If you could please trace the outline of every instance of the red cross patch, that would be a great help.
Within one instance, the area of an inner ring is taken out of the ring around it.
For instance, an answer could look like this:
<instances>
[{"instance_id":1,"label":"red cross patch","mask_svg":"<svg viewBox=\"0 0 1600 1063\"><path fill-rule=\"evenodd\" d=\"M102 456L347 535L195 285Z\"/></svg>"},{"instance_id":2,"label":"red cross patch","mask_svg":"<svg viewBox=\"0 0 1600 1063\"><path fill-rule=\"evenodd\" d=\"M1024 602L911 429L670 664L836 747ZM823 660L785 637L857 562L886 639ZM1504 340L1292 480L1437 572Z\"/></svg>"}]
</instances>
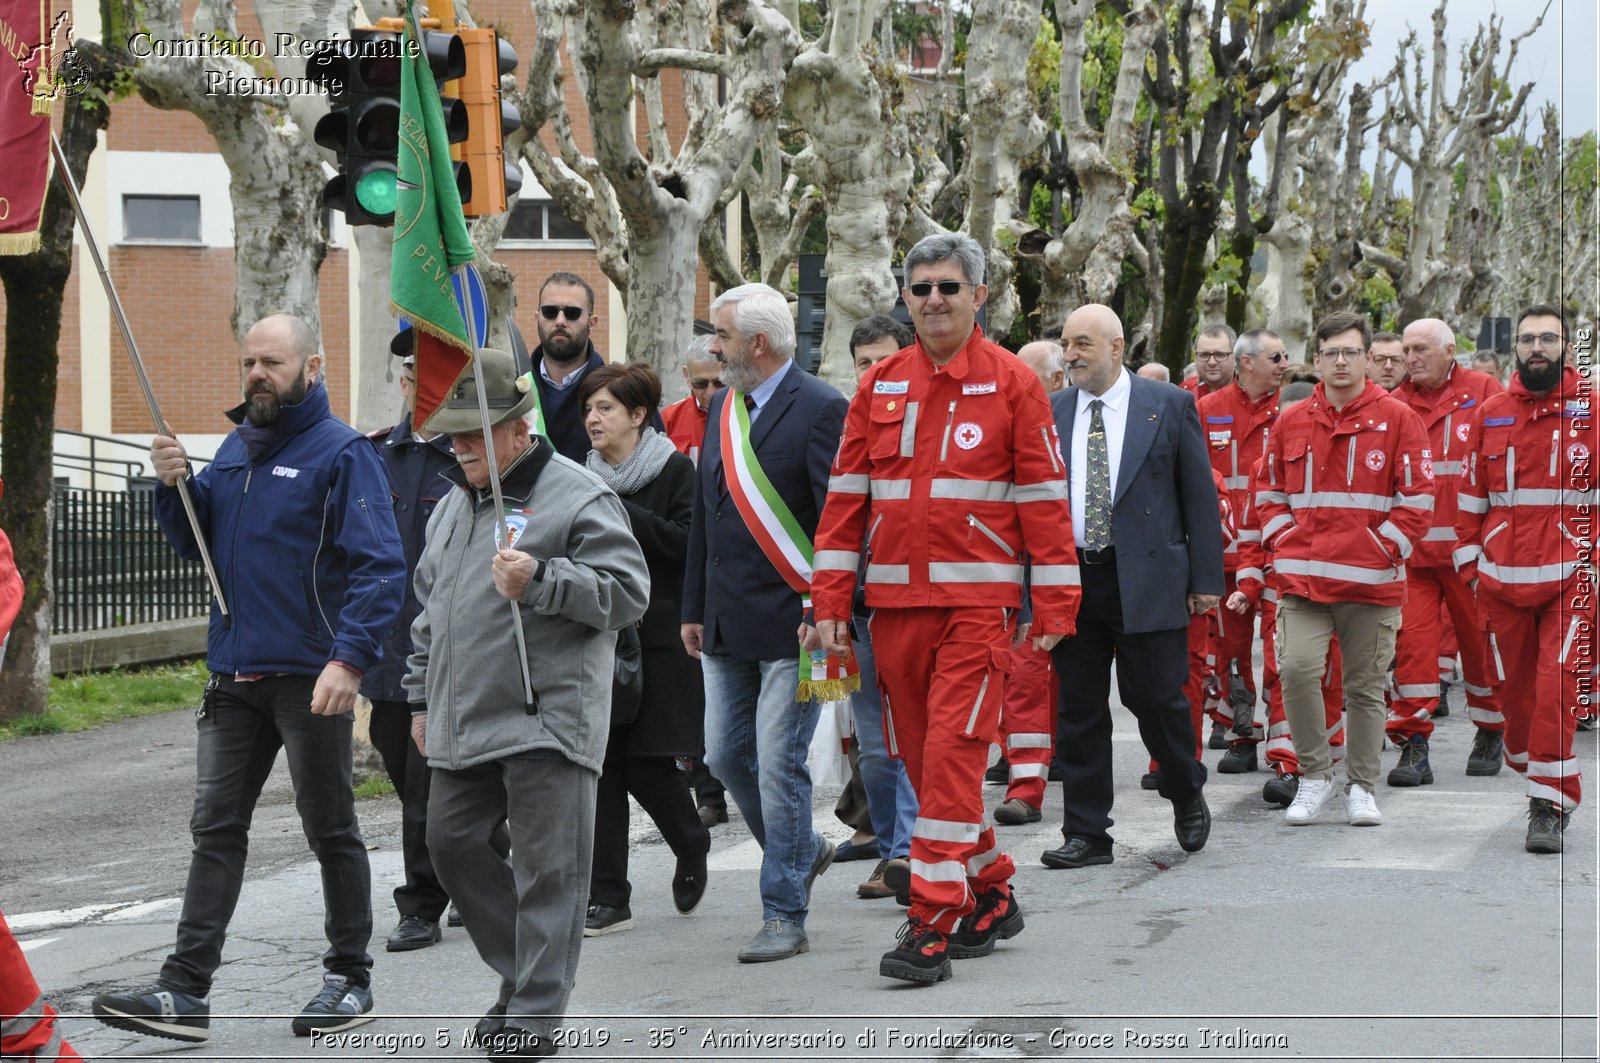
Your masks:
<instances>
[{"instance_id":1,"label":"red cross patch","mask_svg":"<svg viewBox=\"0 0 1600 1063\"><path fill-rule=\"evenodd\" d=\"M1367 453L1364 460L1368 468L1375 472L1383 469L1386 463L1386 456L1383 451L1374 449Z\"/></svg>"},{"instance_id":2,"label":"red cross patch","mask_svg":"<svg viewBox=\"0 0 1600 1063\"><path fill-rule=\"evenodd\" d=\"M983 434L980 426L972 422L962 422L955 428L953 437L956 444L961 450L972 450L982 442Z\"/></svg>"}]
</instances>

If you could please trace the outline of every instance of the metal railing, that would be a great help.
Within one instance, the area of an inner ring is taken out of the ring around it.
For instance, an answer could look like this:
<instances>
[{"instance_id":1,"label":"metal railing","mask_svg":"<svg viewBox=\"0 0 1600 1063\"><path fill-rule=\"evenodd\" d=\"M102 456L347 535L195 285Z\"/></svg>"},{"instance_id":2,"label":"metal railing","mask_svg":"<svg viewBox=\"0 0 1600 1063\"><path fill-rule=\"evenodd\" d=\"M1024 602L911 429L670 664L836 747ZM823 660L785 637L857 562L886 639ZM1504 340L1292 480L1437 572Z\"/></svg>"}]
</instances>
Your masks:
<instances>
[{"instance_id":1,"label":"metal railing","mask_svg":"<svg viewBox=\"0 0 1600 1063\"><path fill-rule=\"evenodd\" d=\"M65 487L56 489L53 525L53 632L59 634L203 616L209 610L209 593L204 571L199 562L180 560L158 526L154 511L154 490L147 483L124 492Z\"/></svg>"}]
</instances>

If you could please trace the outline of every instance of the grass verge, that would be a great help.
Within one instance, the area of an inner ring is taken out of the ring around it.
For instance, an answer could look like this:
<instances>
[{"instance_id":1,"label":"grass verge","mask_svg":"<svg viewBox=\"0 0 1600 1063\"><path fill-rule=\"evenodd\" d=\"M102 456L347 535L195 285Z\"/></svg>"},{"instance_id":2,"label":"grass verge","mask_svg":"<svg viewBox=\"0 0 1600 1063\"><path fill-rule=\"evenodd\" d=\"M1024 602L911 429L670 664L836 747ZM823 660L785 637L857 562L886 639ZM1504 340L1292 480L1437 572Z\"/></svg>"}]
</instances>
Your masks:
<instances>
[{"instance_id":1,"label":"grass verge","mask_svg":"<svg viewBox=\"0 0 1600 1063\"><path fill-rule=\"evenodd\" d=\"M198 706L207 677L203 661L189 663L52 678L47 710L43 715L18 717L0 726L0 741L26 736L83 731L110 722Z\"/></svg>"},{"instance_id":2,"label":"grass verge","mask_svg":"<svg viewBox=\"0 0 1600 1063\"><path fill-rule=\"evenodd\" d=\"M354 795L357 800L362 800L390 795L395 793L395 788L391 782L386 776L378 775L366 779L354 787Z\"/></svg>"}]
</instances>

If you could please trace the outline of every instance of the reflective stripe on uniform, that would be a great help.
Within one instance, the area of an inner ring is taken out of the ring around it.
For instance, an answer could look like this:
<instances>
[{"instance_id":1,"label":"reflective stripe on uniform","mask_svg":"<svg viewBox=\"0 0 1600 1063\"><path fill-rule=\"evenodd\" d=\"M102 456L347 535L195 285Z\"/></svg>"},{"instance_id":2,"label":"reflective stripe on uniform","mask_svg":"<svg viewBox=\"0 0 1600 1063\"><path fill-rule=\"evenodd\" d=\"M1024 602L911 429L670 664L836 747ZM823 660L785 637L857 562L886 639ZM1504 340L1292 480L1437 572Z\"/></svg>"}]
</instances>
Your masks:
<instances>
[{"instance_id":1,"label":"reflective stripe on uniform","mask_svg":"<svg viewBox=\"0 0 1600 1063\"><path fill-rule=\"evenodd\" d=\"M1253 579L1258 582L1264 582L1264 573L1260 568L1252 567L1245 567L1237 570L1235 578L1236 582L1241 582L1247 579Z\"/></svg>"},{"instance_id":2,"label":"reflective stripe on uniform","mask_svg":"<svg viewBox=\"0 0 1600 1063\"><path fill-rule=\"evenodd\" d=\"M951 860L932 862L925 862L913 858L910 862L912 875L928 882L959 882L964 883L967 877L963 864L959 861Z\"/></svg>"},{"instance_id":3,"label":"reflective stripe on uniform","mask_svg":"<svg viewBox=\"0 0 1600 1063\"><path fill-rule=\"evenodd\" d=\"M1283 529L1293 524L1293 517L1288 514L1281 514L1272 518L1262 529L1263 540L1269 539Z\"/></svg>"},{"instance_id":4,"label":"reflective stripe on uniform","mask_svg":"<svg viewBox=\"0 0 1600 1063\"><path fill-rule=\"evenodd\" d=\"M1022 584L1022 566L1014 563L960 562L933 562L929 564L929 581L933 583L985 583L1008 582Z\"/></svg>"},{"instance_id":5,"label":"reflective stripe on uniform","mask_svg":"<svg viewBox=\"0 0 1600 1063\"><path fill-rule=\"evenodd\" d=\"M875 563L868 563L865 579L868 583L908 585L910 581L909 574L909 565L891 565Z\"/></svg>"},{"instance_id":6,"label":"reflective stripe on uniform","mask_svg":"<svg viewBox=\"0 0 1600 1063\"><path fill-rule=\"evenodd\" d=\"M1491 577L1502 584L1532 584L1565 580L1575 572L1578 566L1578 561L1563 562L1556 564L1532 566L1500 566L1484 557L1479 563L1480 574Z\"/></svg>"},{"instance_id":7,"label":"reflective stripe on uniform","mask_svg":"<svg viewBox=\"0 0 1600 1063\"><path fill-rule=\"evenodd\" d=\"M1231 490L1242 490L1247 489L1250 483L1249 476L1239 475L1224 477L1225 486Z\"/></svg>"},{"instance_id":8,"label":"reflective stripe on uniform","mask_svg":"<svg viewBox=\"0 0 1600 1063\"><path fill-rule=\"evenodd\" d=\"M1042 501L1066 501L1068 497L1068 484L1064 481L1047 481L1035 484L1017 485L1012 499L1018 504Z\"/></svg>"},{"instance_id":9,"label":"reflective stripe on uniform","mask_svg":"<svg viewBox=\"0 0 1600 1063\"><path fill-rule=\"evenodd\" d=\"M1348 582L1370 585L1381 585L1405 579L1404 567L1385 569L1371 569L1319 560L1279 559L1274 562L1276 571L1283 575L1298 575L1342 580Z\"/></svg>"},{"instance_id":10,"label":"reflective stripe on uniform","mask_svg":"<svg viewBox=\"0 0 1600 1063\"><path fill-rule=\"evenodd\" d=\"M1075 565L1032 565L1030 575L1031 586L1078 586L1081 582L1079 567Z\"/></svg>"},{"instance_id":11,"label":"reflective stripe on uniform","mask_svg":"<svg viewBox=\"0 0 1600 1063\"><path fill-rule=\"evenodd\" d=\"M1408 495L1401 494L1396 497L1395 504L1401 506L1432 512L1435 508L1435 498L1432 494Z\"/></svg>"},{"instance_id":12,"label":"reflective stripe on uniform","mask_svg":"<svg viewBox=\"0 0 1600 1063\"><path fill-rule=\"evenodd\" d=\"M912 832L913 837L931 841L971 844L976 842L980 833L980 824L968 822L933 819L919 816L915 821Z\"/></svg>"},{"instance_id":13,"label":"reflective stripe on uniform","mask_svg":"<svg viewBox=\"0 0 1600 1063\"><path fill-rule=\"evenodd\" d=\"M930 481L930 498L1001 502L1011 500L1014 488L1010 482L974 480L955 478L936 478Z\"/></svg>"},{"instance_id":14,"label":"reflective stripe on uniform","mask_svg":"<svg viewBox=\"0 0 1600 1063\"><path fill-rule=\"evenodd\" d=\"M855 551L823 550L815 552L813 560L813 572L822 571L838 571L854 573L858 571L860 556Z\"/></svg>"},{"instance_id":15,"label":"reflective stripe on uniform","mask_svg":"<svg viewBox=\"0 0 1600 1063\"><path fill-rule=\"evenodd\" d=\"M1458 569L1469 563L1476 562L1482 554L1481 546L1477 544L1469 544L1457 548L1452 555L1453 563Z\"/></svg>"},{"instance_id":16,"label":"reflective stripe on uniform","mask_svg":"<svg viewBox=\"0 0 1600 1063\"><path fill-rule=\"evenodd\" d=\"M1052 736L1048 733L1016 733L1006 736L1006 745L1008 749L1033 748L1050 749L1052 744Z\"/></svg>"},{"instance_id":17,"label":"reflective stripe on uniform","mask_svg":"<svg viewBox=\"0 0 1600 1063\"><path fill-rule=\"evenodd\" d=\"M1465 462L1459 461L1433 461L1433 468L1436 477L1447 476L1459 476L1465 471Z\"/></svg>"},{"instance_id":18,"label":"reflective stripe on uniform","mask_svg":"<svg viewBox=\"0 0 1600 1063\"><path fill-rule=\"evenodd\" d=\"M1456 532L1454 527L1431 527L1424 536L1424 542L1453 542L1456 538Z\"/></svg>"},{"instance_id":19,"label":"reflective stripe on uniform","mask_svg":"<svg viewBox=\"0 0 1600 1063\"><path fill-rule=\"evenodd\" d=\"M45 998L41 994L16 1016L0 1021L0 1036L11 1037L29 1030L44 1017Z\"/></svg>"},{"instance_id":20,"label":"reflective stripe on uniform","mask_svg":"<svg viewBox=\"0 0 1600 1063\"><path fill-rule=\"evenodd\" d=\"M1488 498L1491 505L1498 507L1525 506L1567 507L1590 506L1596 505L1598 492L1539 488L1516 488L1508 491L1490 492Z\"/></svg>"},{"instance_id":21,"label":"reflective stripe on uniform","mask_svg":"<svg viewBox=\"0 0 1600 1063\"><path fill-rule=\"evenodd\" d=\"M908 499L911 493L911 479L878 479L874 478L870 482L870 494L873 499L895 500Z\"/></svg>"},{"instance_id":22,"label":"reflective stripe on uniform","mask_svg":"<svg viewBox=\"0 0 1600 1063\"><path fill-rule=\"evenodd\" d=\"M850 473L833 475L829 478L828 489L829 493L841 493L864 494L868 493L868 484L869 478L867 474Z\"/></svg>"},{"instance_id":23,"label":"reflective stripe on uniform","mask_svg":"<svg viewBox=\"0 0 1600 1063\"><path fill-rule=\"evenodd\" d=\"M1397 684L1394 689L1397 697L1405 699L1417 699L1436 698L1439 691L1438 684Z\"/></svg>"},{"instance_id":24,"label":"reflective stripe on uniform","mask_svg":"<svg viewBox=\"0 0 1600 1063\"><path fill-rule=\"evenodd\" d=\"M1458 497L1458 507L1460 511L1479 515L1486 514L1488 510L1488 499L1462 492Z\"/></svg>"},{"instance_id":25,"label":"reflective stripe on uniform","mask_svg":"<svg viewBox=\"0 0 1600 1063\"><path fill-rule=\"evenodd\" d=\"M1318 492L1296 496L1299 503L1296 508L1319 508L1356 509L1387 513L1394 503L1393 496L1333 491L1329 492Z\"/></svg>"},{"instance_id":26,"label":"reflective stripe on uniform","mask_svg":"<svg viewBox=\"0 0 1600 1063\"><path fill-rule=\"evenodd\" d=\"M1408 559L1413 550L1412 542L1390 521L1386 520L1376 529L1378 534L1389 540L1398 547L1401 562Z\"/></svg>"}]
</instances>

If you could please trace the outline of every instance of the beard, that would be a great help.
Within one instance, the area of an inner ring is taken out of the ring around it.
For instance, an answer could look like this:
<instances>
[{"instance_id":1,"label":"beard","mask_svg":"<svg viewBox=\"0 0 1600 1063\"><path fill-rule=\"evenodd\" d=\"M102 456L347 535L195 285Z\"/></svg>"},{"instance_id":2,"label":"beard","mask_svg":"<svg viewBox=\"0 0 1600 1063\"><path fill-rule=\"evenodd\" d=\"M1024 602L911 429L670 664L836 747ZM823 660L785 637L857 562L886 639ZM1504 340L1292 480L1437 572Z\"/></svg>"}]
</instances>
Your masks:
<instances>
[{"instance_id":1,"label":"beard","mask_svg":"<svg viewBox=\"0 0 1600 1063\"><path fill-rule=\"evenodd\" d=\"M1564 361L1546 361L1543 368L1532 368L1525 362L1518 362L1517 374L1522 384L1530 393L1539 394L1551 390L1559 383L1565 367Z\"/></svg>"},{"instance_id":2,"label":"beard","mask_svg":"<svg viewBox=\"0 0 1600 1063\"><path fill-rule=\"evenodd\" d=\"M721 376L726 387L736 390L743 395L748 395L764 381L758 368L752 363L746 361L736 362L728 359L722 363Z\"/></svg>"},{"instance_id":3,"label":"beard","mask_svg":"<svg viewBox=\"0 0 1600 1063\"><path fill-rule=\"evenodd\" d=\"M571 331L564 335L557 334L553 324L547 332L545 322L541 319L539 323L539 330L542 349L544 354L557 364L567 364L581 360L586 356L589 344L590 334L587 324L569 326Z\"/></svg>"},{"instance_id":4,"label":"beard","mask_svg":"<svg viewBox=\"0 0 1600 1063\"><path fill-rule=\"evenodd\" d=\"M283 406L296 404L305 398L308 388L306 377L302 374L284 391L280 393L269 383L260 384L255 391L246 395L247 410L246 414L251 424L260 427L275 423Z\"/></svg>"}]
</instances>

